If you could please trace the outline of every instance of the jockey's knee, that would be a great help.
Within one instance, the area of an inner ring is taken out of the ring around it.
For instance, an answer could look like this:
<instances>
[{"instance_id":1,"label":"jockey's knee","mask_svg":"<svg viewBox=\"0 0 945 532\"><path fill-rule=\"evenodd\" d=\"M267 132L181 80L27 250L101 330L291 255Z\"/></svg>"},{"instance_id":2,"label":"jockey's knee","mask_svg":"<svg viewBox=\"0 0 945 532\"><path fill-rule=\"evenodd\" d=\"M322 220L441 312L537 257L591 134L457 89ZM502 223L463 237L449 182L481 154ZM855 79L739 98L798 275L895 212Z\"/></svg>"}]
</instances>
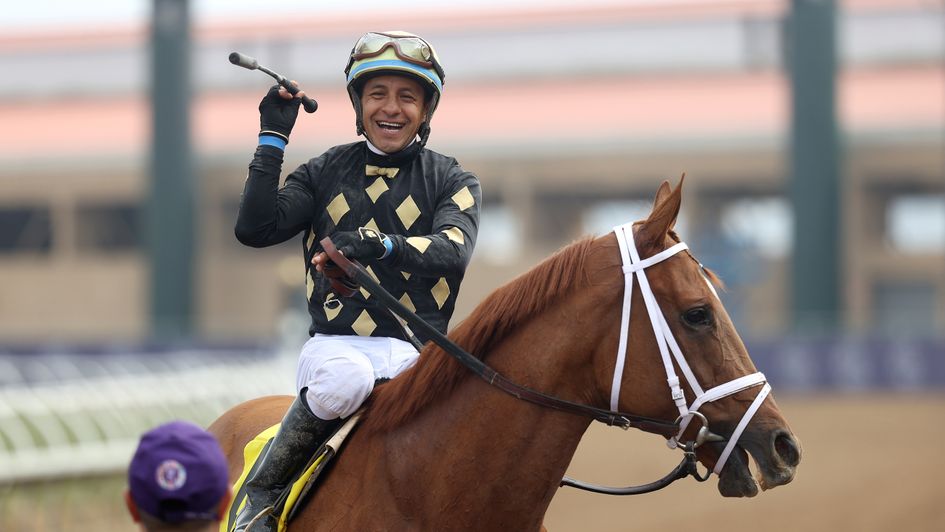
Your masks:
<instances>
[{"instance_id":1,"label":"jockey's knee","mask_svg":"<svg viewBox=\"0 0 945 532\"><path fill-rule=\"evenodd\" d=\"M339 357L328 360L318 368L310 378L305 396L310 409L317 417L327 420L350 416L356 411L372 392L374 384L374 371L369 362L365 359Z\"/></svg>"}]
</instances>

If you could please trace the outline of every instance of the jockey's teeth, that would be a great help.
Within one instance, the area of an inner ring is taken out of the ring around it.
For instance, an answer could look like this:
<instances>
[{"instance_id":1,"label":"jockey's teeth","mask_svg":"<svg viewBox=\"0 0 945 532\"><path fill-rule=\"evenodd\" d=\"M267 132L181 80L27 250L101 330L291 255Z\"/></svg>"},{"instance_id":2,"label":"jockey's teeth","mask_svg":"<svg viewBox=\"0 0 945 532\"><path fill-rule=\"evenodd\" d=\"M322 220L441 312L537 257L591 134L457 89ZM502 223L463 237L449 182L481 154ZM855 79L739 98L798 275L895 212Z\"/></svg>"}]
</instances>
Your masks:
<instances>
[{"instance_id":1,"label":"jockey's teeth","mask_svg":"<svg viewBox=\"0 0 945 532\"><path fill-rule=\"evenodd\" d=\"M378 124L381 128L394 130L398 130L403 128L403 124L399 124L388 122L378 122Z\"/></svg>"}]
</instances>

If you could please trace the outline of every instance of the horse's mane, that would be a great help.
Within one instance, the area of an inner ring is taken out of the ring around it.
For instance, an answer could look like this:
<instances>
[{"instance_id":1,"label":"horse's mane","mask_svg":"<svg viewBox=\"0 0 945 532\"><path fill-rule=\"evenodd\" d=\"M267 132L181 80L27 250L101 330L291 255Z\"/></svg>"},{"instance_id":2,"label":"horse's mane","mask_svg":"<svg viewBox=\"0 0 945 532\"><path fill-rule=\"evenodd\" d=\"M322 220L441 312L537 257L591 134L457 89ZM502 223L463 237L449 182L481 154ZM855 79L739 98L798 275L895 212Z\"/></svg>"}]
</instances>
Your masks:
<instances>
[{"instance_id":1,"label":"horse's mane","mask_svg":"<svg viewBox=\"0 0 945 532\"><path fill-rule=\"evenodd\" d=\"M520 324L545 308L560 295L575 289L587 282L588 276L584 264L594 238L585 238L561 250L529 271L496 290L479 304L476 308L448 337L477 358L484 359L490 350ZM400 425L429 404L453 391L459 382L474 374L432 342L424 348L416 365L395 379L377 388L372 396L366 417L364 430L384 431Z\"/></svg>"}]
</instances>

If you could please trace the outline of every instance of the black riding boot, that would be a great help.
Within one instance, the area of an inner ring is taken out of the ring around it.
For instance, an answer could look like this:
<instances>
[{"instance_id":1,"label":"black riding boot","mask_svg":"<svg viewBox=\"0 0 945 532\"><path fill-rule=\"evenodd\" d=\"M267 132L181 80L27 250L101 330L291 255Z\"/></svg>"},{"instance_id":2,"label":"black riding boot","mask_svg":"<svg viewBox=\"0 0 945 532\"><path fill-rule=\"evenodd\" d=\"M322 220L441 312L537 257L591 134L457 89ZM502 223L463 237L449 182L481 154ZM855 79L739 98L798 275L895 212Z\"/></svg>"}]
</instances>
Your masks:
<instances>
[{"instance_id":1,"label":"black riding boot","mask_svg":"<svg viewBox=\"0 0 945 532\"><path fill-rule=\"evenodd\" d=\"M325 421L312 414L305 401L305 389L290 406L277 433L261 461L256 471L246 482L247 503L237 516L234 532L276 532L278 527L277 518L270 513L258 519L249 526L259 513L273 505L281 492L308 461L320 444L337 424L337 420Z\"/></svg>"}]
</instances>

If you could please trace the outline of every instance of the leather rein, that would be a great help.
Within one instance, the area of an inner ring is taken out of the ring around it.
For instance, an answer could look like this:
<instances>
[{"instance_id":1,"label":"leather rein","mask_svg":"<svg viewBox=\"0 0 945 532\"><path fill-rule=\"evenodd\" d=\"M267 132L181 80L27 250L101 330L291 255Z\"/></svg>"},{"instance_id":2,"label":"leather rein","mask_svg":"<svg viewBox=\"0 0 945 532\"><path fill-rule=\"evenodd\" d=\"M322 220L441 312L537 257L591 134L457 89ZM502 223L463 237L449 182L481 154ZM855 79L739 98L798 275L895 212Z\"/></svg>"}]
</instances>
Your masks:
<instances>
[{"instance_id":1,"label":"leather rein","mask_svg":"<svg viewBox=\"0 0 945 532\"><path fill-rule=\"evenodd\" d=\"M354 291L351 281L358 284L379 301L380 305L393 315L404 330L407 337L419 350L423 346L413 334L410 327L422 332L434 343L472 372L489 384L516 398L544 407L572 414L591 418L597 421L626 430L631 427L671 439L678 436L683 429L680 418L671 423L663 420L605 409L573 402L543 393L511 381L483 362L463 349L396 299L373 278L359 262L348 259L337 250L329 236L319 242L331 261L343 271L347 279L335 274L326 275L337 292L349 295ZM564 477L560 484L598 493L614 495L631 495L647 493L661 489L680 479L691 475L702 483L710 477L710 471L703 475L698 472L695 448L717 437L708 430L708 423L702 414L694 412L695 417L703 423L694 441L678 442L684 453L682 461L666 476L656 481L639 486L617 487L600 486Z\"/></svg>"}]
</instances>

